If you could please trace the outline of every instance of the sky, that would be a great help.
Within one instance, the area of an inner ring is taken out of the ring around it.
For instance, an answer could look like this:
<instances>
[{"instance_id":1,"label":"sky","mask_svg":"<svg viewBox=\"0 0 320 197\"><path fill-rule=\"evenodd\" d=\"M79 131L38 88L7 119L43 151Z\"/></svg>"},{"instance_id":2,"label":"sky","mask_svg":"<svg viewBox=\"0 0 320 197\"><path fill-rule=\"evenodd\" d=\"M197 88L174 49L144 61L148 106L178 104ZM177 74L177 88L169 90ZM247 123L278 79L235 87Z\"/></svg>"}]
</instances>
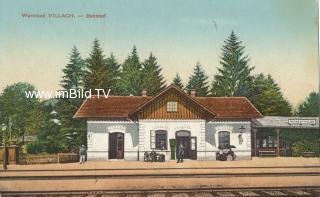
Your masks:
<instances>
[{"instance_id":1,"label":"sky","mask_svg":"<svg viewBox=\"0 0 320 197\"><path fill-rule=\"evenodd\" d=\"M198 60L205 70L211 82L218 69L223 42L233 30L245 47L245 52L250 58L250 65L255 67L253 74L263 73L272 75L281 88L285 97L295 106L303 101L311 91L319 91L318 36L318 7L317 0L182 0L81 0L77 1L69 0L60 1L48 0L0 0L0 93L7 85L20 81L29 82L35 85L38 90L53 90L60 89L59 82L63 74L62 70L68 62L71 49L74 45L78 48L83 58L88 57L94 38L99 39L105 55L109 56L112 52L121 64L136 45L141 62L147 58L151 52L157 57L168 85L178 72L185 84ZM75 18L48 18L49 14L74 14ZM22 13L35 14L45 14L46 18L23 18ZM98 19L86 18L86 14L106 14L106 18Z\"/></svg>"}]
</instances>

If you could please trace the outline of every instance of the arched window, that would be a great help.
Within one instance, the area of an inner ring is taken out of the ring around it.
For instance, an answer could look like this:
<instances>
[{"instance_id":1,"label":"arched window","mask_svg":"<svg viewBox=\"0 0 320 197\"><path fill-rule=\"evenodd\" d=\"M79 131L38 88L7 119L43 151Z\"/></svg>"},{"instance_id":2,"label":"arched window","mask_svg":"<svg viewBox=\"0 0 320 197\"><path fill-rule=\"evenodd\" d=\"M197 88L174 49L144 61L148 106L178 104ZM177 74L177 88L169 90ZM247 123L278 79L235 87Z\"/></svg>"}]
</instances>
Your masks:
<instances>
[{"instance_id":1,"label":"arched window","mask_svg":"<svg viewBox=\"0 0 320 197\"><path fill-rule=\"evenodd\" d=\"M230 132L226 131L221 131L218 133L219 145L219 146L223 147L231 145L230 144Z\"/></svg>"}]
</instances>

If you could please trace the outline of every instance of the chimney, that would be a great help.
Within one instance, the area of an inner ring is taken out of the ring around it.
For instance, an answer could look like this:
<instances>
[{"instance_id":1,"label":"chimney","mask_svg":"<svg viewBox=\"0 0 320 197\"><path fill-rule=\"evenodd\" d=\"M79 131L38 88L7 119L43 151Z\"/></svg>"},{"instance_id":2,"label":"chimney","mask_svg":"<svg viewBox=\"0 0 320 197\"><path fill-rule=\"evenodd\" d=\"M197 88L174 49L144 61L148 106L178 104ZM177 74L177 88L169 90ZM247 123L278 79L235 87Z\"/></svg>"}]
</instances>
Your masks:
<instances>
[{"instance_id":1,"label":"chimney","mask_svg":"<svg viewBox=\"0 0 320 197\"><path fill-rule=\"evenodd\" d=\"M147 96L147 90L143 89L145 90L142 90L142 96L145 97Z\"/></svg>"},{"instance_id":2,"label":"chimney","mask_svg":"<svg viewBox=\"0 0 320 197\"><path fill-rule=\"evenodd\" d=\"M196 90L194 89L190 89L190 96L192 97L196 97Z\"/></svg>"}]
</instances>

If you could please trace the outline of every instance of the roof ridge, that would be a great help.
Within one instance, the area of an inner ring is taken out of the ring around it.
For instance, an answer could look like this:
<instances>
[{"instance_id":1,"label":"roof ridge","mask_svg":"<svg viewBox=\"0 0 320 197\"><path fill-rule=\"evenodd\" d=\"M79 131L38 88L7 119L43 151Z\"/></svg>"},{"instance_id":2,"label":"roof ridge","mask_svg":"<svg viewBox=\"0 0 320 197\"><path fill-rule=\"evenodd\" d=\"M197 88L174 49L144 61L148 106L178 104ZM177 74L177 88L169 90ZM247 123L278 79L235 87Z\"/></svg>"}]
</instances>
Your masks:
<instances>
[{"instance_id":1,"label":"roof ridge","mask_svg":"<svg viewBox=\"0 0 320 197\"><path fill-rule=\"evenodd\" d=\"M108 95L107 99L109 97L129 97L127 98L138 97L151 98L154 96L137 96L135 95L131 96L117 95ZM107 98L103 96L105 95L99 95L99 99L100 98ZM91 97L98 96L98 95L91 95Z\"/></svg>"},{"instance_id":2,"label":"roof ridge","mask_svg":"<svg viewBox=\"0 0 320 197\"><path fill-rule=\"evenodd\" d=\"M217 96L212 96L204 97L206 96L198 97L197 96L193 98L229 98L227 99L232 98L248 98L244 96L242 97L236 96L238 97L234 97L220 96L215 97Z\"/></svg>"}]
</instances>

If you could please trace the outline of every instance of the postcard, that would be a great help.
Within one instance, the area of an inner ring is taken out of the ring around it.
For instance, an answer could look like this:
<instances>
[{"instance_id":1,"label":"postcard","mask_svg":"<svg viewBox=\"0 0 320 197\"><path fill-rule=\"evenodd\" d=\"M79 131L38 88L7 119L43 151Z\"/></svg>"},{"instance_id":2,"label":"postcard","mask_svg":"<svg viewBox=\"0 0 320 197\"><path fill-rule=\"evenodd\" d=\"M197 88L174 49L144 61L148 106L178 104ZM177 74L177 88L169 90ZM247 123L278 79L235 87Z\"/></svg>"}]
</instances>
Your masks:
<instances>
[{"instance_id":1,"label":"postcard","mask_svg":"<svg viewBox=\"0 0 320 197\"><path fill-rule=\"evenodd\" d=\"M235 1L207 0L121 0L65 1L43 0L1 0L0 8L0 196L218 196L320 196L320 136L319 119L320 113L319 80L319 0L239 0Z\"/></svg>"}]
</instances>

